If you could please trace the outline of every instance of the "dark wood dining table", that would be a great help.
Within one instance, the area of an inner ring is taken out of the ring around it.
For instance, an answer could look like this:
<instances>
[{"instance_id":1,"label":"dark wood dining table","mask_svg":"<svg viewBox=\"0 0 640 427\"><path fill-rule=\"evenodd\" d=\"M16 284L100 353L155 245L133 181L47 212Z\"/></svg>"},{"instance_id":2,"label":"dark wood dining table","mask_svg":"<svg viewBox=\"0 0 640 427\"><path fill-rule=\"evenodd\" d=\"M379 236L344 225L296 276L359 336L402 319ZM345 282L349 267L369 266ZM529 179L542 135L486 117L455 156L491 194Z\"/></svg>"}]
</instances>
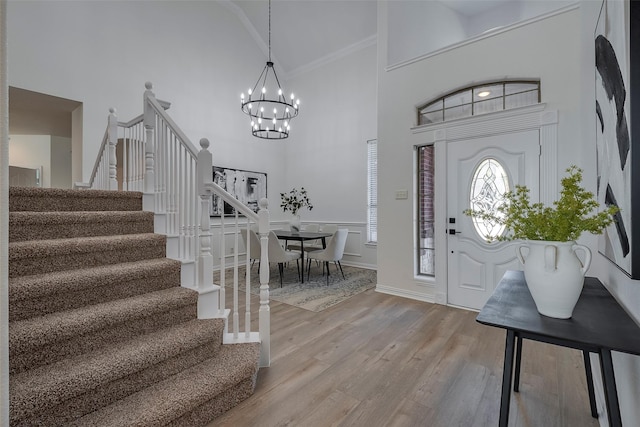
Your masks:
<instances>
[{"instance_id":1,"label":"dark wood dining table","mask_svg":"<svg viewBox=\"0 0 640 427\"><path fill-rule=\"evenodd\" d=\"M285 248L287 241L291 240L300 242L302 270L302 283L304 283L304 269L305 271L304 256L305 253L304 248L304 241L316 240L321 239L323 248L326 248L326 238L332 236L332 233L314 232L310 232L302 231L295 233L290 230L280 229L282 230L273 230L277 237L281 240L285 240Z\"/></svg>"}]
</instances>

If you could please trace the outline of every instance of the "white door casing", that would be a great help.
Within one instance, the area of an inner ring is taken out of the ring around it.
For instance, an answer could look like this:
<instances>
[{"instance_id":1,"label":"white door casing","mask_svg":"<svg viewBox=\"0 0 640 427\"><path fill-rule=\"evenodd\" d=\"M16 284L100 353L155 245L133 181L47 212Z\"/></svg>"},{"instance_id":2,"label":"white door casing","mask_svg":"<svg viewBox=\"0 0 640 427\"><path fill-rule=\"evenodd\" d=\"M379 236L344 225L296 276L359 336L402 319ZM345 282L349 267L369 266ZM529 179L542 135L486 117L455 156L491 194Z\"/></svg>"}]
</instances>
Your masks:
<instances>
[{"instance_id":1,"label":"white door casing","mask_svg":"<svg viewBox=\"0 0 640 427\"><path fill-rule=\"evenodd\" d=\"M412 127L413 139L415 146L433 144L435 148L435 255L436 259L435 277L426 277L416 276L416 282L423 286L432 286L432 301L441 304L450 304L448 292L448 229L447 202L449 193L447 185L447 152L450 144L459 141L533 130L538 130L541 150L539 161L539 185L540 201L549 206L555 199L558 191L557 136L558 114L557 110L546 110L546 104L540 104L447 122Z\"/></svg>"},{"instance_id":2,"label":"white door casing","mask_svg":"<svg viewBox=\"0 0 640 427\"><path fill-rule=\"evenodd\" d=\"M530 189L532 200L538 202L539 160L540 147L538 130L524 131L470 139L453 142L448 145L447 178L448 198L447 202L448 208L447 220L448 226L448 302L452 305L476 309L480 309L492 293L497 283L506 271L521 269L516 255L514 242L489 242L476 229L471 218L462 213L470 207L470 199L474 176L478 167L487 159L493 159L506 170L509 188L505 191L514 189L514 185L525 185Z\"/></svg>"}]
</instances>

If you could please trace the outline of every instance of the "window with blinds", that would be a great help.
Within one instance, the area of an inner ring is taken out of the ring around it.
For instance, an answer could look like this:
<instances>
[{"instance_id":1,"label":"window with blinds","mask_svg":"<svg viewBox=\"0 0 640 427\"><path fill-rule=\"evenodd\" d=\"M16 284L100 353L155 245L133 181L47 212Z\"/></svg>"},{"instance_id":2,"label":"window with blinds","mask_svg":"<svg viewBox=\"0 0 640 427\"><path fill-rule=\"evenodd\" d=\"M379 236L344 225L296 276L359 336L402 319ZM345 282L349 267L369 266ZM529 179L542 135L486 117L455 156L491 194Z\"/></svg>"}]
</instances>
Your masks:
<instances>
[{"instance_id":1,"label":"window with blinds","mask_svg":"<svg viewBox=\"0 0 640 427\"><path fill-rule=\"evenodd\" d=\"M367 241L370 243L377 243L377 159L377 140L369 140L367 143L367 168L368 172L367 181Z\"/></svg>"}]
</instances>

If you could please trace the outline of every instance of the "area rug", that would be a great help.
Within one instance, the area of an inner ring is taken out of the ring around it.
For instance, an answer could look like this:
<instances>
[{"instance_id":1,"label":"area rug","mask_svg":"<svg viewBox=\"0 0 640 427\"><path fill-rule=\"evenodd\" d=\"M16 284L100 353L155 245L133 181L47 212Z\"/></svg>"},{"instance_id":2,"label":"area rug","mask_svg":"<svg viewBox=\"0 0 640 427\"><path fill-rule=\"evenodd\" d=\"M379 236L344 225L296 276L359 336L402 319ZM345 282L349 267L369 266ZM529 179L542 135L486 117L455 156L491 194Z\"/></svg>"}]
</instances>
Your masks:
<instances>
[{"instance_id":1,"label":"area rug","mask_svg":"<svg viewBox=\"0 0 640 427\"><path fill-rule=\"evenodd\" d=\"M270 299L315 312L319 312L340 303L353 296L375 287L377 283L377 271L347 266L343 266L345 278L336 269L332 263L330 273L327 284L327 276L322 276L322 266L312 265L310 278L305 274L305 284L300 283L295 263L290 263L284 269L282 287L280 287L280 279L277 264L273 264L270 269ZM257 262L251 270L251 293L259 296L259 285L260 287ZM244 267L240 267L239 272L240 277L244 278ZM230 271L227 271L227 280L232 280Z\"/></svg>"}]
</instances>

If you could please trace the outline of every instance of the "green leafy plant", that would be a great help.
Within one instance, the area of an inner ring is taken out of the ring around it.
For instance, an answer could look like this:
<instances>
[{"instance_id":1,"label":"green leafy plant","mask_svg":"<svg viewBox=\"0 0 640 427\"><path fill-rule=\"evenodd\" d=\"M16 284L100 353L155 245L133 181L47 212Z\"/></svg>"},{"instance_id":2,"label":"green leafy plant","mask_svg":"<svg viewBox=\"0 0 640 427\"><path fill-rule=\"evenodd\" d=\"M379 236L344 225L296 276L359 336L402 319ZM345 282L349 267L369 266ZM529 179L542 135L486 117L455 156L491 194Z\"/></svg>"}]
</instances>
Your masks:
<instances>
[{"instance_id":1,"label":"green leafy plant","mask_svg":"<svg viewBox=\"0 0 640 427\"><path fill-rule=\"evenodd\" d=\"M280 193L281 199L281 204L280 206L284 212L290 211L293 215L297 215L298 211L302 208L307 208L308 210L312 210L313 206L304 187L301 187L298 191L295 187L288 193Z\"/></svg>"},{"instance_id":2,"label":"green leafy plant","mask_svg":"<svg viewBox=\"0 0 640 427\"><path fill-rule=\"evenodd\" d=\"M580 185L582 180L582 170L574 165L565 170L569 174L561 180L562 189L558 200L553 203L553 207L545 206L541 203L530 203L530 190L525 186L516 186L514 191L505 193L505 203L492 212L468 209L463 212L469 216L504 225L507 233L494 238L487 236L487 240L512 240L516 239L558 241L563 242L577 240L584 231L600 235L604 229L614 221L614 215L620 210L615 206L609 206L602 211L593 213L599 206L592 193L587 191Z\"/></svg>"}]
</instances>

